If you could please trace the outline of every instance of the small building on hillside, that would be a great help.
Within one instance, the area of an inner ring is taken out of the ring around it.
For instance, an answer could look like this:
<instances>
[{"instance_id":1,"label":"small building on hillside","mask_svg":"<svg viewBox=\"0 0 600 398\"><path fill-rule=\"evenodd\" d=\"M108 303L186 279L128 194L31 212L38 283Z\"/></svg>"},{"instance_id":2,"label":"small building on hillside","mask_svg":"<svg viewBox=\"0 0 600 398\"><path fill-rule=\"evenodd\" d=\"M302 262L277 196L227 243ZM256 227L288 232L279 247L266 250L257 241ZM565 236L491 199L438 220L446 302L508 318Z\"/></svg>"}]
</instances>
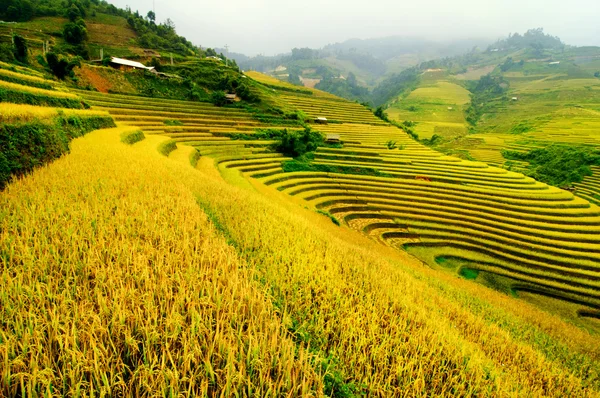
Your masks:
<instances>
[{"instance_id":1,"label":"small building on hillside","mask_svg":"<svg viewBox=\"0 0 600 398\"><path fill-rule=\"evenodd\" d=\"M518 97L512 97L511 100L514 101L518 101Z\"/></svg>"},{"instance_id":2,"label":"small building on hillside","mask_svg":"<svg viewBox=\"0 0 600 398\"><path fill-rule=\"evenodd\" d=\"M147 70L149 71L154 70L154 67L147 67L144 65L142 63L121 58L111 57L110 66L123 71L128 70Z\"/></svg>"},{"instance_id":3,"label":"small building on hillside","mask_svg":"<svg viewBox=\"0 0 600 398\"><path fill-rule=\"evenodd\" d=\"M326 137L326 142L329 143L339 143L341 142L340 135L338 134L327 134Z\"/></svg>"},{"instance_id":4,"label":"small building on hillside","mask_svg":"<svg viewBox=\"0 0 600 398\"><path fill-rule=\"evenodd\" d=\"M326 124L328 123L327 118L323 117L318 117L314 119L315 123L320 124Z\"/></svg>"},{"instance_id":5,"label":"small building on hillside","mask_svg":"<svg viewBox=\"0 0 600 398\"><path fill-rule=\"evenodd\" d=\"M549 65L559 65L560 63L560 61L552 61L554 62L549 62L548 66Z\"/></svg>"},{"instance_id":6,"label":"small building on hillside","mask_svg":"<svg viewBox=\"0 0 600 398\"><path fill-rule=\"evenodd\" d=\"M236 94L225 94L226 99L227 101L232 103L236 101L238 97L237 96Z\"/></svg>"}]
</instances>

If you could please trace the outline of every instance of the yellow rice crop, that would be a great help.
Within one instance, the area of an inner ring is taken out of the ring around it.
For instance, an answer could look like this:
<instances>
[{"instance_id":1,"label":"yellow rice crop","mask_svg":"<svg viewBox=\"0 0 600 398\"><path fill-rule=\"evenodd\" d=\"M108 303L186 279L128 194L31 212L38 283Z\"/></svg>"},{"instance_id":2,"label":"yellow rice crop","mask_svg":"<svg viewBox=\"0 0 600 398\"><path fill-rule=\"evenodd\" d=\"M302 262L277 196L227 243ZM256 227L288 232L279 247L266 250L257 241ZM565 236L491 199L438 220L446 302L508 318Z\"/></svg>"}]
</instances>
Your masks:
<instances>
[{"instance_id":1,"label":"yellow rice crop","mask_svg":"<svg viewBox=\"0 0 600 398\"><path fill-rule=\"evenodd\" d=\"M256 183L257 192L227 185L216 172L211 161L201 160L198 171L189 167L187 152L179 162L158 155L159 137L152 137L130 147L119 142L119 135L131 127L94 132L72 142L72 153L10 185L0 196L0 258L3 288L0 294L0 333L1 389L3 395L129 395L270 396L342 395L345 389L373 396L477 395L482 396L598 396L600 362L599 339L527 305L493 292L418 268L410 257L374 244L367 239L282 199L283 194Z\"/></svg>"},{"instance_id":2,"label":"yellow rice crop","mask_svg":"<svg viewBox=\"0 0 600 398\"><path fill-rule=\"evenodd\" d=\"M0 80L0 89L4 88L5 89L16 91L21 91L33 94L44 95L50 97L71 98L76 99L79 97L72 93L67 92L59 91L46 90L38 88L12 83Z\"/></svg>"},{"instance_id":3,"label":"yellow rice crop","mask_svg":"<svg viewBox=\"0 0 600 398\"><path fill-rule=\"evenodd\" d=\"M12 77L24 80L25 81L30 81L36 83L41 83L53 85L57 83L56 82L39 77L19 73L4 69L0 69L0 75L3 75L8 77Z\"/></svg>"},{"instance_id":4,"label":"yellow rice crop","mask_svg":"<svg viewBox=\"0 0 600 398\"><path fill-rule=\"evenodd\" d=\"M185 394L201 396L242 392L249 396L306 395L321 389L321 382L308 362L309 354L297 348L280 323L279 317L259 287L252 282L252 275L222 238L218 237L199 207L193 194L179 179L197 177L193 169L187 167L174 174L156 151L137 151L115 141L129 127L93 132L89 138L73 140L71 154L11 185L0 196L0 259L2 274L0 345L1 380L0 396L41 394L127 396Z\"/></svg>"},{"instance_id":5,"label":"yellow rice crop","mask_svg":"<svg viewBox=\"0 0 600 398\"><path fill-rule=\"evenodd\" d=\"M41 120L56 117L59 111L66 115L83 116L109 116L108 112L91 110L66 109L46 107L35 106L23 104L0 103L0 123L28 122L36 119Z\"/></svg>"}]
</instances>

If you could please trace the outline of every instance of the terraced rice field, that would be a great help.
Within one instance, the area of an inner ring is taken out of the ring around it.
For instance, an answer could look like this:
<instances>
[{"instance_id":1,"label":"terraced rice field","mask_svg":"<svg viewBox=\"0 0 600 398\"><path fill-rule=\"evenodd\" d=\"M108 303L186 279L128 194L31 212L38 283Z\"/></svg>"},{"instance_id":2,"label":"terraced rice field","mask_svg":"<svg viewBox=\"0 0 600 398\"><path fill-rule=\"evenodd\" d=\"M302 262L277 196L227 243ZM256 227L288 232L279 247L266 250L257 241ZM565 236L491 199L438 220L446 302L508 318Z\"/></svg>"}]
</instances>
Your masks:
<instances>
[{"instance_id":1,"label":"terraced rice field","mask_svg":"<svg viewBox=\"0 0 600 398\"><path fill-rule=\"evenodd\" d=\"M559 297L593 309L600 307L600 208L565 191L545 185L515 172L441 154L414 141L401 130L381 122L371 124L366 109L351 118L353 104L346 101L320 100L324 114L340 114L342 107L352 122L312 126L322 132L339 134L344 148L318 148L312 163L323 166L342 166L352 174L320 172L283 172L282 163L290 159L269 150L270 140L231 140L227 134L233 132L251 132L264 126L242 110L217 108L204 104L82 92L82 96L96 109L110 112L118 122L140 126L145 134L165 134L178 143L193 146L204 156L209 156L224 169L233 169L300 200L315 208L327 211L343 223L395 248L407 250L432 267L453 269L460 273L470 270L483 282L493 276L503 278L505 291L532 292L549 297ZM293 106L309 103L304 95L282 94ZM183 125L167 127L164 120L178 120ZM490 153L490 162L501 162ZM378 176L367 175L369 170L376 170ZM394 142L394 149L388 149L388 142Z\"/></svg>"},{"instance_id":2,"label":"terraced rice field","mask_svg":"<svg viewBox=\"0 0 600 398\"><path fill-rule=\"evenodd\" d=\"M574 184L577 189L576 194L581 197L597 205L600 205L600 166L592 166L591 168L594 175L585 177L581 183Z\"/></svg>"},{"instance_id":3,"label":"terraced rice field","mask_svg":"<svg viewBox=\"0 0 600 398\"><path fill-rule=\"evenodd\" d=\"M326 210L344 223L394 247L408 250L432 266L454 267L458 272L477 270L480 280L493 275L508 278L507 289L516 293L533 291L548 297L556 296L600 309L600 208L567 192L538 182L519 173L441 154L410 139L403 131L391 126L376 126L354 123L314 126L324 133L338 133L344 142L344 148L319 148L315 154L314 164L354 168L356 174L341 174L322 172L284 172L273 162L262 160L269 170L265 173L256 159L228 163L228 167L236 168L272 187L302 200L318 209ZM365 176L360 173L374 168L386 177ZM488 162L502 164L490 150ZM390 151L385 144L389 141L396 142L396 148Z\"/></svg>"},{"instance_id":4,"label":"terraced rice field","mask_svg":"<svg viewBox=\"0 0 600 398\"><path fill-rule=\"evenodd\" d=\"M262 172L281 171L281 162L288 159L277 153L270 152L267 148L274 142L262 140L232 140L229 136L235 133L251 133L260 128L277 128L277 126L260 122L243 110L216 107L210 104L194 102L158 99L121 95L108 95L81 91L80 93L93 108L109 112L117 122L140 127L146 135L166 135L179 144L193 146L201 155L214 157L216 163L225 168L235 167L245 172Z\"/></svg>"}]
</instances>

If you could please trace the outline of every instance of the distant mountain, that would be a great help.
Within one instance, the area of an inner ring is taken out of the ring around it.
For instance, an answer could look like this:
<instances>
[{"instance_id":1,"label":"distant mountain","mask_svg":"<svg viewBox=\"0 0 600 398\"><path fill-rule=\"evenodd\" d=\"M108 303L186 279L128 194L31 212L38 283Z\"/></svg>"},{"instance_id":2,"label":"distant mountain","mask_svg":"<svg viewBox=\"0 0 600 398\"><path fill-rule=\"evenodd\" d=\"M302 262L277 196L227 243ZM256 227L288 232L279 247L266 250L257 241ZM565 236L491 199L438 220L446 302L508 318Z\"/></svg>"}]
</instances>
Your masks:
<instances>
[{"instance_id":1,"label":"distant mountain","mask_svg":"<svg viewBox=\"0 0 600 398\"><path fill-rule=\"evenodd\" d=\"M384 61L407 54L425 54L436 58L440 58L462 54L470 50L474 47L484 47L488 45L491 40L481 39L466 39L438 42L416 37L396 36L367 39L350 39L340 43L331 44L324 47L322 50L336 52L354 52L370 54L374 57Z\"/></svg>"}]
</instances>

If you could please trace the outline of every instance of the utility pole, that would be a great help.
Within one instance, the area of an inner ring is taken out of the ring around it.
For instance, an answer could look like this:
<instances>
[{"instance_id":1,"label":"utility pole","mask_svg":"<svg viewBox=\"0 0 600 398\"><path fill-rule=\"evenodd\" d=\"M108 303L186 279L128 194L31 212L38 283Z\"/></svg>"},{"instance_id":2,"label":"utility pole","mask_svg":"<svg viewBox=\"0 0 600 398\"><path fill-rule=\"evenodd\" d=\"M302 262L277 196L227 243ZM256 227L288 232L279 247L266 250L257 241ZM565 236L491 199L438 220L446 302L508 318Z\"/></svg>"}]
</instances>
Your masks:
<instances>
[{"instance_id":1,"label":"utility pole","mask_svg":"<svg viewBox=\"0 0 600 398\"><path fill-rule=\"evenodd\" d=\"M227 44L224 46L226 50L226 66L228 66L228 53L229 47Z\"/></svg>"}]
</instances>

